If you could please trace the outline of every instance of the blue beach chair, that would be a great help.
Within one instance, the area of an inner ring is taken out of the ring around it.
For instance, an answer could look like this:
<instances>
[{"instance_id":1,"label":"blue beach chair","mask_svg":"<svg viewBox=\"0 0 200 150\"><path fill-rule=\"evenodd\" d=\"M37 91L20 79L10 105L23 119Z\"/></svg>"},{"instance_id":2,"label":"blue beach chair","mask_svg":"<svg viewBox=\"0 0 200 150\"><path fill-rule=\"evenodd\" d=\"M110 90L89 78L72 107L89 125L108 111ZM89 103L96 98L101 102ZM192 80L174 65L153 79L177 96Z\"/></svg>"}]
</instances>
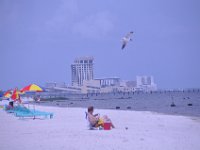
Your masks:
<instances>
[{"instance_id":1,"label":"blue beach chair","mask_svg":"<svg viewBox=\"0 0 200 150\"><path fill-rule=\"evenodd\" d=\"M25 111L17 112L15 114L16 117L22 117L20 118L29 117L33 117L34 120L36 117L43 116L46 118L49 116L50 119L53 118L53 113L47 112L45 112L34 110L29 109L29 111Z\"/></svg>"},{"instance_id":2,"label":"blue beach chair","mask_svg":"<svg viewBox=\"0 0 200 150\"><path fill-rule=\"evenodd\" d=\"M6 107L5 105L5 111L8 113L12 113L17 117L23 118L26 117L33 117L34 119L39 116L44 116L46 118L49 116L50 119L53 118L53 113L47 112L38 111L38 110L29 109L23 106L17 105L19 106L15 106L14 108L6 110L7 105Z\"/></svg>"}]
</instances>

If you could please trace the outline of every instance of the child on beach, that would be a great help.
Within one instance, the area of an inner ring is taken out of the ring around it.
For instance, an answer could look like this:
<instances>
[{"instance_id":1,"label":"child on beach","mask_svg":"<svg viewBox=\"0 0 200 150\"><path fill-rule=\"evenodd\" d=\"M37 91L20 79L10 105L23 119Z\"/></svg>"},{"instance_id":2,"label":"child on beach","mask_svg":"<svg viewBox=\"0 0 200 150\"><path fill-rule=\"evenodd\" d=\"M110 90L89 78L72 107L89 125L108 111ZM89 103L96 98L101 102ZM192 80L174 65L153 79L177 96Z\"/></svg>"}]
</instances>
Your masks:
<instances>
[{"instance_id":1,"label":"child on beach","mask_svg":"<svg viewBox=\"0 0 200 150\"><path fill-rule=\"evenodd\" d=\"M106 115L101 118L100 115L101 114L93 114L94 110L94 108L95 107L92 106L88 107L88 111L87 116L88 114L88 120L92 127L103 127L104 126L104 122L110 122L111 123L111 127L114 128L114 126L110 119Z\"/></svg>"}]
</instances>

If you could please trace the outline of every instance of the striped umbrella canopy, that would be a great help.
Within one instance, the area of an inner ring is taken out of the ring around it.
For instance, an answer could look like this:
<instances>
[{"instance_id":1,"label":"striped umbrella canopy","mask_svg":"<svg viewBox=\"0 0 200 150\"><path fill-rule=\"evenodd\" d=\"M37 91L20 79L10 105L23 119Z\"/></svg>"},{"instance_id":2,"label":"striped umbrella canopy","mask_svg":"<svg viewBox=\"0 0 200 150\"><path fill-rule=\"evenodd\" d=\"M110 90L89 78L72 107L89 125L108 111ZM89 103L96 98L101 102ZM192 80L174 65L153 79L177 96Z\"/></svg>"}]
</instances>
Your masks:
<instances>
[{"instance_id":1,"label":"striped umbrella canopy","mask_svg":"<svg viewBox=\"0 0 200 150\"><path fill-rule=\"evenodd\" d=\"M19 91L23 93L24 92L42 92L45 90L39 86L35 84L31 84L27 86L20 90L22 91Z\"/></svg>"},{"instance_id":2,"label":"striped umbrella canopy","mask_svg":"<svg viewBox=\"0 0 200 150\"><path fill-rule=\"evenodd\" d=\"M10 98L12 95L12 90L9 90L5 92L3 96L3 97L8 98Z\"/></svg>"}]
</instances>

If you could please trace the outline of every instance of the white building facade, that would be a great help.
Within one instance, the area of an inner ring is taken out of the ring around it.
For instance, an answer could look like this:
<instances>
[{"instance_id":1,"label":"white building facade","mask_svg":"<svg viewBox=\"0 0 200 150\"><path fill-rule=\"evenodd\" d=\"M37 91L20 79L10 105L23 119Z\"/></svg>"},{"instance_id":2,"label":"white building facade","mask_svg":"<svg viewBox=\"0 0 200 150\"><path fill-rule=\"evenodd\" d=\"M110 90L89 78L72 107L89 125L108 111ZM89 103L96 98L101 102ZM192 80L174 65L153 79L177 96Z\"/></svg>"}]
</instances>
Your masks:
<instances>
[{"instance_id":1,"label":"white building facade","mask_svg":"<svg viewBox=\"0 0 200 150\"><path fill-rule=\"evenodd\" d=\"M94 61L93 57L83 57L75 59L73 64L71 65L72 81L72 86L81 86L83 85L83 81L86 80L92 80L94 78L93 67L93 61Z\"/></svg>"}]
</instances>

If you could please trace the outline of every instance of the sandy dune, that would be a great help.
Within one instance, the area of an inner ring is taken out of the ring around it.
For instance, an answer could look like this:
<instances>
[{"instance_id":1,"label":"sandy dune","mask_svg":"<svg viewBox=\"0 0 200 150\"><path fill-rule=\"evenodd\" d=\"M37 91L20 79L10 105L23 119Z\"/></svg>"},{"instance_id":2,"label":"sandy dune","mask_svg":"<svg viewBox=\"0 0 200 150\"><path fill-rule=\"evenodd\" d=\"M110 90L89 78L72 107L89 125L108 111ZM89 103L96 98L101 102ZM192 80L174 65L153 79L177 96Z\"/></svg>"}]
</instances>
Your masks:
<instances>
[{"instance_id":1,"label":"sandy dune","mask_svg":"<svg viewBox=\"0 0 200 150\"><path fill-rule=\"evenodd\" d=\"M39 110L46 111L54 113L54 119L38 119L34 120L30 119L19 119L10 114L8 114L1 109L0 110L0 149L3 150L66 150L80 149L91 150L97 149L106 150L132 150L130 149L140 150L200 150L200 118L179 116L174 116L159 114L148 112L142 112L115 110L94 110L102 115L107 114L112 120L116 127L116 129L107 131L105 130L87 130L87 123L85 119L85 109L81 108L63 108L49 107L35 106ZM127 130L124 128L128 127Z\"/></svg>"}]
</instances>

